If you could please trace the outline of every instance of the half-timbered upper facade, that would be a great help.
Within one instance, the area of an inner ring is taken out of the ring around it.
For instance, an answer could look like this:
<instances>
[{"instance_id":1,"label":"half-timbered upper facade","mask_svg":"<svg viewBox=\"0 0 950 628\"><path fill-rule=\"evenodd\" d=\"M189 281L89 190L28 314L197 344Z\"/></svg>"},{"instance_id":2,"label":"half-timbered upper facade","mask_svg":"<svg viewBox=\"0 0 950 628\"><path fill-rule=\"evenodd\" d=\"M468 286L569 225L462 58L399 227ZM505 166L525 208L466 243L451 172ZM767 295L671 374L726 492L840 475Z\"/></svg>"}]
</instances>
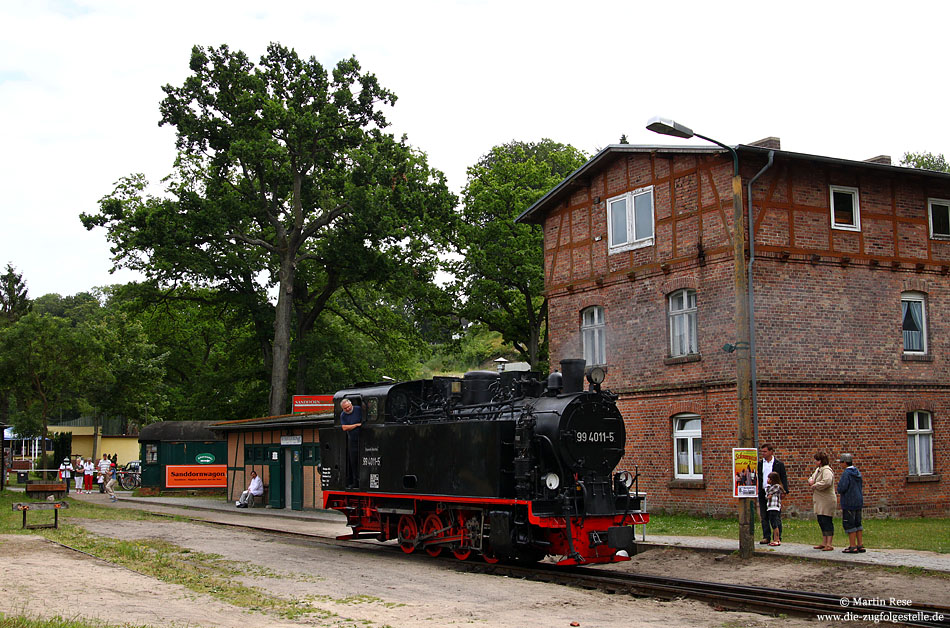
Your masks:
<instances>
[{"instance_id":1,"label":"half-timbered upper facade","mask_svg":"<svg viewBox=\"0 0 950 628\"><path fill-rule=\"evenodd\" d=\"M791 509L810 510L811 498L806 482L816 450L852 453L865 474L866 507L896 513L950 510L950 494L944 474L950 435L950 175L889 165L887 157L861 162L781 151L775 138L737 147L745 206L752 178L752 283L759 442L772 442L789 469ZM653 507L711 512L732 511L730 453L737 441L735 355L721 348L735 342L732 159L722 148L613 145L602 150L518 218L543 227L552 363L571 356L608 366L607 386L619 394L629 433L627 463L638 462Z\"/></svg>"}]
</instances>

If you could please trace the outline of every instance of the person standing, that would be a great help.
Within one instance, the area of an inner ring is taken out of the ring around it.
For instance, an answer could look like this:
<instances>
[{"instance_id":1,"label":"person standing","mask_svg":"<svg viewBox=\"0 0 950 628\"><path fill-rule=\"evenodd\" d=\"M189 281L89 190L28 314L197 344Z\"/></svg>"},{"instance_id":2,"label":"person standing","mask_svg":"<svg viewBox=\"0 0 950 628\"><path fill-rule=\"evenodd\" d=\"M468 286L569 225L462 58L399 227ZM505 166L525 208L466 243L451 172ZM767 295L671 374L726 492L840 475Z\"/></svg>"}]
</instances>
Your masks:
<instances>
[{"instance_id":1,"label":"person standing","mask_svg":"<svg viewBox=\"0 0 950 628\"><path fill-rule=\"evenodd\" d=\"M91 458L86 460L83 466L84 484L84 492L88 494L93 492L93 480L95 472L95 464Z\"/></svg>"},{"instance_id":2,"label":"person standing","mask_svg":"<svg viewBox=\"0 0 950 628\"><path fill-rule=\"evenodd\" d=\"M767 512L772 532L772 539L769 543L770 546L780 546L781 524L781 504L783 492L784 492L779 474L772 470L767 479L768 487L766 491L767 501Z\"/></svg>"},{"instance_id":3,"label":"person standing","mask_svg":"<svg viewBox=\"0 0 950 628\"><path fill-rule=\"evenodd\" d=\"M72 477L73 467L71 462L68 457L64 459L59 468L59 474L61 479L65 486L65 493L69 495L69 487Z\"/></svg>"},{"instance_id":4,"label":"person standing","mask_svg":"<svg viewBox=\"0 0 950 628\"><path fill-rule=\"evenodd\" d=\"M107 455L104 452L102 458L98 464L99 477L98 480L100 493L105 493L105 485L110 468L112 464Z\"/></svg>"},{"instance_id":5,"label":"person standing","mask_svg":"<svg viewBox=\"0 0 950 628\"><path fill-rule=\"evenodd\" d=\"M866 551L863 545L862 511L863 505L863 479L861 473L853 463L853 456L848 453L842 453L839 458L839 462L845 464L845 469L839 481L837 486L843 518L843 528L849 538L849 547L843 550L843 553L862 553Z\"/></svg>"},{"instance_id":6,"label":"person standing","mask_svg":"<svg viewBox=\"0 0 950 628\"><path fill-rule=\"evenodd\" d=\"M822 543L813 547L823 551L830 551L834 549L832 544L834 531L833 518L836 506L834 475L833 471L829 465L829 458L827 453L820 451L815 454L814 458L819 464L809 478L808 483L813 491L813 507L822 535Z\"/></svg>"},{"instance_id":7,"label":"person standing","mask_svg":"<svg viewBox=\"0 0 950 628\"><path fill-rule=\"evenodd\" d=\"M771 472L779 473L780 485L785 495L789 492L786 468L783 462L774 456L774 446L768 442L760 446L760 455L757 465L757 478L761 478L761 485L757 493L763 537L759 544L770 544L773 538L773 531L768 512L768 504L766 495L769 486L768 479ZM781 518L779 518L778 536L780 541L782 536Z\"/></svg>"},{"instance_id":8,"label":"person standing","mask_svg":"<svg viewBox=\"0 0 950 628\"><path fill-rule=\"evenodd\" d=\"M74 464L75 492L78 494L82 493L84 477L84 461L80 456Z\"/></svg>"},{"instance_id":9,"label":"person standing","mask_svg":"<svg viewBox=\"0 0 950 628\"><path fill-rule=\"evenodd\" d=\"M359 487L359 438L362 421L361 408L353 405L349 399L343 399L341 403L341 426L347 438L346 489L355 489Z\"/></svg>"}]
</instances>

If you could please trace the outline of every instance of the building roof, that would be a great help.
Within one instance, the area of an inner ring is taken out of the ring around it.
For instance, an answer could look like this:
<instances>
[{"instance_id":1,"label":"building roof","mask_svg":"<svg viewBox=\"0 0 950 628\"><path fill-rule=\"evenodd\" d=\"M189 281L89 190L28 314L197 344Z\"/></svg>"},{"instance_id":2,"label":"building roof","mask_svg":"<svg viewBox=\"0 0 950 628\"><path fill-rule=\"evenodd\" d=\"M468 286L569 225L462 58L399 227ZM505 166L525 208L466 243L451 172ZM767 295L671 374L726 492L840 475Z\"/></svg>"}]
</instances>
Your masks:
<instances>
[{"instance_id":1,"label":"building roof","mask_svg":"<svg viewBox=\"0 0 950 628\"><path fill-rule=\"evenodd\" d=\"M148 441L206 441L223 440L220 435L210 430L209 427L214 421L168 421L149 424L141 429L138 438L139 442Z\"/></svg>"},{"instance_id":2,"label":"building roof","mask_svg":"<svg viewBox=\"0 0 950 628\"><path fill-rule=\"evenodd\" d=\"M262 429L296 427L328 427L333 425L335 414L331 413L302 413L247 419L218 422L212 422L209 428L217 432L258 430Z\"/></svg>"},{"instance_id":3,"label":"building roof","mask_svg":"<svg viewBox=\"0 0 950 628\"><path fill-rule=\"evenodd\" d=\"M558 204L578 187L589 185L592 177L619 156L626 153L708 154L727 153L725 149L715 146L683 146L618 144L605 147L517 217L516 222L540 224L546 212ZM905 175L911 174L950 180L950 173L893 165L871 161L860 161L821 156L743 144L733 146L739 155L757 155L766 156L773 151L777 159L797 160L860 168Z\"/></svg>"}]
</instances>

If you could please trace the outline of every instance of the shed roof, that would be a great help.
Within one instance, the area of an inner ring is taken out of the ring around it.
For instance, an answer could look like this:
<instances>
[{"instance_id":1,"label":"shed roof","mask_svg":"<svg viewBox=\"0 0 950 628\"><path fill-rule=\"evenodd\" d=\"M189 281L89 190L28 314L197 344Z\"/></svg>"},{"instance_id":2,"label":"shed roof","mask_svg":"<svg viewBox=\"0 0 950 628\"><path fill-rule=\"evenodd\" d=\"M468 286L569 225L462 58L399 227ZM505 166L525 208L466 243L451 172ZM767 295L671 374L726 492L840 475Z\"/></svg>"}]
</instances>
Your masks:
<instances>
[{"instance_id":1,"label":"shed roof","mask_svg":"<svg viewBox=\"0 0 950 628\"><path fill-rule=\"evenodd\" d=\"M218 422L214 422L210 425L210 429L216 432L239 431L246 431L275 428L296 427L324 427L333 426L334 417L332 413L302 413L247 419Z\"/></svg>"},{"instance_id":2,"label":"shed roof","mask_svg":"<svg viewBox=\"0 0 950 628\"><path fill-rule=\"evenodd\" d=\"M727 153L724 148L713 146L686 146L617 144L605 147L584 164L574 171L516 218L515 222L541 224L545 214L578 187L589 185L591 178L621 155L631 153L696 154L708 154ZM733 147L741 157L747 155L756 155L767 156L769 152L774 152L777 159L799 160L874 170L904 175L914 175L944 179L950 182L950 173L865 161L850 160L768 148L768 147L740 144Z\"/></svg>"},{"instance_id":3,"label":"shed roof","mask_svg":"<svg viewBox=\"0 0 950 628\"><path fill-rule=\"evenodd\" d=\"M211 421L167 421L149 424L141 429L138 438L139 442L148 441L204 441L223 440L222 436L207 428L215 422Z\"/></svg>"}]
</instances>

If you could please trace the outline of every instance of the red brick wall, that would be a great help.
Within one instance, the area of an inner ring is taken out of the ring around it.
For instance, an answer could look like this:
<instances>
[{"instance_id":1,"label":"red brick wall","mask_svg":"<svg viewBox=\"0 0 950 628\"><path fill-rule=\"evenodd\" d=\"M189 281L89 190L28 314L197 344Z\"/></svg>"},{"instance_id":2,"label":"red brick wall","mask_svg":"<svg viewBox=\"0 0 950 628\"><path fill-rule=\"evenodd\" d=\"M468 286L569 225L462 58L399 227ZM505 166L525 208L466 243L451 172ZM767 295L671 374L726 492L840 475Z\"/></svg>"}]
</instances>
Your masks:
<instances>
[{"instance_id":1,"label":"red brick wall","mask_svg":"<svg viewBox=\"0 0 950 628\"><path fill-rule=\"evenodd\" d=\"M950 304L950 242L929 239L926 198L950 198L950 186L913 174L780 159L754 186L756 330L760 442L772 441L787 464L792 491L787 507L809 512L812 500L805 480L815 464L812 457L819 447L834 455L850 450L865 476L866 505L871 510L897 514L950 511L950 476L924 483L908 481L905 413L923 408L933 412L935 476L945 473L950 427L950 323L944 313ZM719 348L734 339L734 286L731 244L732 215L731 162L722 156L645 154L621 154L546 216L544 227L552 361L581 356L580 311L595 304L605 308L608 373L606 386L619 393L629 433L626 465L638 464L651 508L717 513L734 513L729 456L737 441L735 357ZM655 245L616 254L607 254L606 199L648 185L654 185ZM665 295L683 287L697 290L699 360L681 364L670 360ZM692 411L703 419L704 482L687 488L673 481L672 415ZM926 292L929 352L925 361L905 360L902 349L900 297L907 290ZM830 229L829 184L859 188L861 232ZM748 178L765 164L756 157L743 160L742 173Z\"/></svg>"}]
</instances>

